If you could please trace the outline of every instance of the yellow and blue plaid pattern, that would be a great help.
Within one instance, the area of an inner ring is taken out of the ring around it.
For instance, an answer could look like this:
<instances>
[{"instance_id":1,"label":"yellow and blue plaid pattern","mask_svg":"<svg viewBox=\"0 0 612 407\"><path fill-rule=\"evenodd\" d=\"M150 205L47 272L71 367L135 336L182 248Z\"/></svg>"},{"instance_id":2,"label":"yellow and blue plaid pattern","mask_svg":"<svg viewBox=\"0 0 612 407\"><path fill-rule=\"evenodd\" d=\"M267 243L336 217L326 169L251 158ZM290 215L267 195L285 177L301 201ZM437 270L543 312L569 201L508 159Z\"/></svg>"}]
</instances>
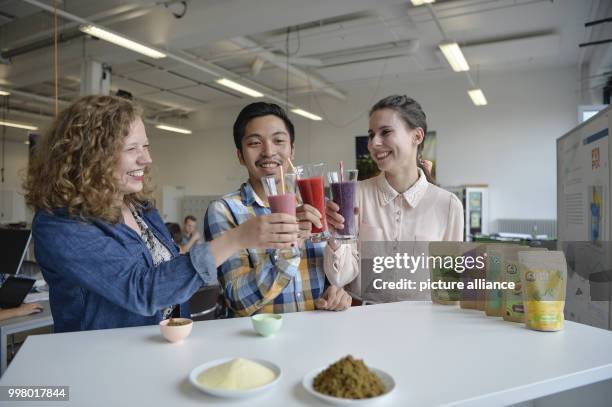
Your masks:
<instances>
[{"instance_id":1,"label":"yellow and blue plaid pattern","mask_svg":"<svg viewBox=\"0 0 612 407\"><path fill-rule=\"evenodd\" d=\"M253 249L243 250L233 255L218 268L218 279L223 288L226 301L233 315L246 316L261 312L268 313L279 313L314 310L314 301L323 294L326 282L323 266L324 243L316 243L306 240L299 249L295 248L289 253L285 252L275 261L271 250ZM224 196L209 205L204 220L204 229L206 240L210 241L230 229L236 227L253 217L271 213L255 193L249 182L242 184L239 190Z\"/></svg>"}]
</instances>

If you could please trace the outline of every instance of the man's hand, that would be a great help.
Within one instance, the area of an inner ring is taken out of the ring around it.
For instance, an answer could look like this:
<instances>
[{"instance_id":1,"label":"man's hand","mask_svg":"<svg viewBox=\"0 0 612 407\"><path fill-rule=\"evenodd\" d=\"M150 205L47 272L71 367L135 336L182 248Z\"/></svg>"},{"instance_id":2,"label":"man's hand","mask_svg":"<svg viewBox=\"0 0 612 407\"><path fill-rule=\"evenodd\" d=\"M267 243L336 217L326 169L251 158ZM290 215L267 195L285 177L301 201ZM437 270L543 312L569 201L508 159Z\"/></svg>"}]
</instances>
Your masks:
<instances>
[{"instance_id":1,"label":"man's hand","mask_svg":"<svg viewBox=\"0 0 612 407\"><path fill-rule=\"evenodd\" d=\"M338 311L342 311L347 309L351 307L352 297L342 288L333 286L329 286L325 291L321 297L315 301L315 307L321 310Z\"/></svg>"},{"instance_id":2,"label":"man's hand","mask_svg":"<svg viewBox=\"0 0 612 407\"><path fill-rule=\"evenodd\" d=\"M322 228L321 217L321 213L315 208L308 204L304 204L296 208L296 217L299 223L299 237L300 241L307 239L311 236L311 231L313 223L317 228Z\"/></svg>"}]
</instances>

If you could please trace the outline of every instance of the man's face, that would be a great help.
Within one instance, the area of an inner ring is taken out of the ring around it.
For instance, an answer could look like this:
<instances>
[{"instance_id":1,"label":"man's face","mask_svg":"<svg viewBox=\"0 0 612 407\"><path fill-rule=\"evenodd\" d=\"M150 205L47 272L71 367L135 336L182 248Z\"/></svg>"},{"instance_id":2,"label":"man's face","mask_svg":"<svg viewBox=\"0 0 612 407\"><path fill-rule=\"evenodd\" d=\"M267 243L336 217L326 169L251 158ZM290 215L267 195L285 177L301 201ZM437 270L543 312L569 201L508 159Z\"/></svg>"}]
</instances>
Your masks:
<instances>
[{"instance_id":1,"label":"man's face","mask_svg":"<svg viewBox=\"0 0 612 407\"><path fill-rule=\"evenodd\" d=\"M186 235L190 235L194 233L192 232L195 232L197 227L197 223L194 221L190 219L189 219L184 222L184 232Z\"/></svg>"},{"instance_id":2,"label":"man's face","mask_svg":"<svg viewBox=\"0 0 612 407\"><path fill-rule=\"evenodd\" d=\"M245 135L241 140L242 151L238 150L238 156L240 163L247 168L251 182L259 182L263 176L279 174L281 165L286 173L289 167L288 159L293 159L294 150L291 144L290 136L283 120L273 114L252 119L245 128Z\"/></svg>"}]
</instances>

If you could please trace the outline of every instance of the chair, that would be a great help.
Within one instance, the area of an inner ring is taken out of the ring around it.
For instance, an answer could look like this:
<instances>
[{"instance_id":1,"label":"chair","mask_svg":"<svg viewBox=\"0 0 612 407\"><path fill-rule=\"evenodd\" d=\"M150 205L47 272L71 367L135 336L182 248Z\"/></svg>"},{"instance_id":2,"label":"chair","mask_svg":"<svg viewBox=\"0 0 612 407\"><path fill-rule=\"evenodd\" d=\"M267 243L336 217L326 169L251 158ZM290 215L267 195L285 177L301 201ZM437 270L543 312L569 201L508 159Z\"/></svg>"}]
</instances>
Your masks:
<instances>
[{"instance_id":1,"label":"chair","mask_svg":"<svg viewBox=\"0 0 612 407\"><path fill-rule=\"evenodd\" d=\"M221 293L220 285L214 285L212 286L202 287L189 299L189 306L191 313L191 319L195 321L202 321L215 319L220 316L223 309L223 306L219 304L219 300Z\"/></svg>"}]
</instances>

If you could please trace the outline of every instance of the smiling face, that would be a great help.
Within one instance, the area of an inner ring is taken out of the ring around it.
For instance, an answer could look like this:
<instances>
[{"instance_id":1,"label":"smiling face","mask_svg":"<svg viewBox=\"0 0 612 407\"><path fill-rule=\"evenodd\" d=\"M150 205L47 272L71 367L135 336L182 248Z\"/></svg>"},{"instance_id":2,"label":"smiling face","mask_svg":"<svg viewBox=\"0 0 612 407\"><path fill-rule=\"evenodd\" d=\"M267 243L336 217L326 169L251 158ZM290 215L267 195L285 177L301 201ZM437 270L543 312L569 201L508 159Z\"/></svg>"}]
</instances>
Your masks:
<instances>
[{"instance_id":1,"label":"smiling face","mask_svg":"<svg viewBox=\"0 0 612 407\"><path fill-rule=\"evenodd\" d=\"M251 184L258 187L263 176L272 175L280 174L280 167L283 166L283 171L287 172L289 166L288 159L293 159L293 145L292 147L289 133L282 119L274 115L267 115L251 119L245 128L244 135L241 141L241 145L242 151L238 150L238 156L240 163L246 167L248 171Z\"/></svg>"},{"instance_id":2,"label":"smiling face","mask_svg":"<svg viewBox=\"0 0 612 407\"><path fill-rule=\"evenodd\" d=\"M126 195L139 192L143 189L145 174L145 170L152 162L149 152L149 143L142 120L138 118L132 124L129 132L124 141L115 173L118 183L119 193L122 199Z\"/></svg>"},{"instance_id":3,"label":"smiling face","mask_svg":"<svg viewBox=\"0 0 612 407\"><path fill-rule=\"evenodd\" d=\"M422 128L410 129L401 117L399 113L393 109L384 108L373 112L370 117L368 134L369 138L368 143L368 149L373 159L381 171L394 173L416 165L416 161L418 145L423 141L424 134Z\"/></svg>"}]
</instances>

